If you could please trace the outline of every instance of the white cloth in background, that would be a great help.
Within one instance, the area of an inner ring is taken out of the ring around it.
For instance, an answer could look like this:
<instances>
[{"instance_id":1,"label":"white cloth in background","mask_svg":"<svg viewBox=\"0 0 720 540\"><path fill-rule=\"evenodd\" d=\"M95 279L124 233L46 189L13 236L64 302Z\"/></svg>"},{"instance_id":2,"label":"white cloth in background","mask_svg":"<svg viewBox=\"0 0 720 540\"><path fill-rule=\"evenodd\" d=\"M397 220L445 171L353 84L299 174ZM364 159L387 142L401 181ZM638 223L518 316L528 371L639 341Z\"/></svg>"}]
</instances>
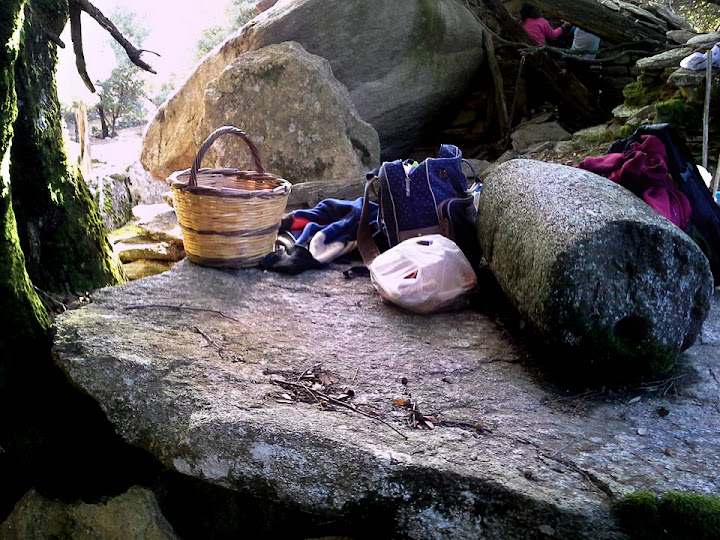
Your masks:
<instances>
[{"instance_id":1,"label":"white cloth in background","mask_svg":"<svg viewBox=\"0 0 720 540\"><path fill-rule=\"evenodd\" d=\"M695 52L684 58L680 63L680 67L694 71L698 71L705 70L707 65L707 53ZM720 67L720 43L716 43L711 50L712 66L715 67Z\"/></svg>"},{"instance_id":2,"label":"white cloth in background","mask_svg":"<svg viewBox=\"0 0 720 540\"><path fill-rule=\"evenodd\" d=\"M583 49L596 50L599 48L600 38L579 28L575 28L573 41L571 49ZM590 54L581 55L580 58L589 59L594 59L597 55L589 53Z\"/></svg>"}]
</instances>

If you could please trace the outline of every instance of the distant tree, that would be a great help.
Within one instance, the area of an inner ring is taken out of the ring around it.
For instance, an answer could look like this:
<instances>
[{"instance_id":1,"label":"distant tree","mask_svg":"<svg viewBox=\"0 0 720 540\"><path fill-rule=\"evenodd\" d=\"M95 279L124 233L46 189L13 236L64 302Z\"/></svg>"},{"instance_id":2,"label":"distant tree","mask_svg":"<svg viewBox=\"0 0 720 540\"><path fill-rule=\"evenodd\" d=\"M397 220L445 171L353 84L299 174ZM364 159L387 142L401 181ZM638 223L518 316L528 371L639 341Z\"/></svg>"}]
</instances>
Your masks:
<instances>
[{"instance_id":1,"label":"distant tree","mask_svg":"<svg viewBox=\"0 0 720 540\"><path fill-rule=\"evenodd\" d=\"M167 81L162 84L158 92L153 96L148 99L156 106L159 107L169 96L171 92L175 89L176 85L176 79L175 74L172 74Z\"/></svg>"},{"instance_id":2,"label":"distant tree","mask_svg":"<svg viewBox=\"0 0 720 540\"><path fill-rule=\"evenodd\" d=\"M96 108L100 116L102 131L102 137L115 136L118 121L121 117L130 123L142 120L144 115L143 99L145 95L145 83L141 75L142 69L129 60L124 50L115 40L111 44L115 55L117 64L107 79L97 84L100 88L98 94L99 102ZM137 20L136 14L124 8L116 8L111 17L120 31L140 47L148 32Z\"/></svg>"},{"instance_id":3,"label":"distant tree","mask_svg":"<svg viewBox=\"0 0 720 540\"><path fill-rule=\"evenodd\" d=\"M228 9L226 15L229 22L224 25L216 25L208 28L203 31L195 47L195 55L196 59L200 59L233 32L240 28L254 17L257 13L254 3L247 0L233 0L232 4Z\"/></svg>"},{"instance_id":4,"label":"distant tree","mask_svg":"<svg viewBox=\"0 0 720 540\"><path fill-rule=\"evenodd\" d=\"M143 98L145 94L144 89L144 80L139 76L140 68L128 62L121 62L117 67L113 69L110 76L104 81L98 83L100 89L98 93L100 101L98 108L102 123L104 118L110 133L104 135L115 136L117 124L120 117L130 122L142 120L144 112Z\"/></svg>"}]
</instances>

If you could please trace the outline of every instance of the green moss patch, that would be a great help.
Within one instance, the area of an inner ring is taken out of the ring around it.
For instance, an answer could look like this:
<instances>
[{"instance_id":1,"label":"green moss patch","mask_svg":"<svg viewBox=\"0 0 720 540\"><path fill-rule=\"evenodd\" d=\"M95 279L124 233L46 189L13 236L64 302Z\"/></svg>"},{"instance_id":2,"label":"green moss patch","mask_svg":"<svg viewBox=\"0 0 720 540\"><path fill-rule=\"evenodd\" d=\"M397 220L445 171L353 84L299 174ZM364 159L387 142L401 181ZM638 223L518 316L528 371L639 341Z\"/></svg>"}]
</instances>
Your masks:
<instances>
[{"instance_id":1,"label":"green moss patch","mask_svg":"<svg viewBox=\"0 0 720 540\"><path fill-rule=\"evenodd\" d=\"M661 123L666 122L679 129L686 127L694 127L701 124L701 116L702 112L700 108L689 105L685 100L676 97L665 101L656 103L657 115L657 121Z\"/></svg>"},{"instance_id":2,"label":"green moss patch","mask_svg":"<svg viewBox=\"0 0 720 540\"><path fill-rule=\"evenodd\" d=\"M627 496L616 504L614 509L622 527L629 535L631 539L665 540L707 540L720 538L720 497L713 495L703 495L695 493L669 492L659 497L647 492L638 492Z\"/></svg>"}]
</instances>

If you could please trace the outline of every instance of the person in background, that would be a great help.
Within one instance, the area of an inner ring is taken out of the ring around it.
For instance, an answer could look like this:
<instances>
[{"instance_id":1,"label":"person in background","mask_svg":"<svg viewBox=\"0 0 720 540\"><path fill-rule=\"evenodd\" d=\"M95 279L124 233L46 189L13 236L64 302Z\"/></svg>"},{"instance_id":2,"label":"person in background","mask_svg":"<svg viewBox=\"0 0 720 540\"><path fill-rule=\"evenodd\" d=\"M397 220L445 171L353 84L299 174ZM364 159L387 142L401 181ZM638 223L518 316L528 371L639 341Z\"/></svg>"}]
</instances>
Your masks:
<instances>
[{"instance_id":1,"label":"person in background","mask_svg":"<svg viewBox=\"0 0 720 540\"><path fill-rule=\"evenodd\" d=\"M547 40L555 40L561 37L565 29L569 29L573 26L570 22L563 21L563 25L555 29L552 28L547 20L543 18L536 8L528 3L524 3L521 7L520 11L520 15L523 27L527 33L531 36L536 43L541 46L545 45Z\"/></svg>"},{"instance_id":2,"label":"person in background","mask_svg":"<svg viewBox=\"0 0 720 540\"><path fill-rule=\"evenodd\" d=\"M571 49L581 49L596 50L599 48L600 38L595 35L576 27L572 30L574 35ZM594 59L597 55L593 53L587 53L589 54L580 55L580 58L589 59Z\"/></svg>"}]
</instances>

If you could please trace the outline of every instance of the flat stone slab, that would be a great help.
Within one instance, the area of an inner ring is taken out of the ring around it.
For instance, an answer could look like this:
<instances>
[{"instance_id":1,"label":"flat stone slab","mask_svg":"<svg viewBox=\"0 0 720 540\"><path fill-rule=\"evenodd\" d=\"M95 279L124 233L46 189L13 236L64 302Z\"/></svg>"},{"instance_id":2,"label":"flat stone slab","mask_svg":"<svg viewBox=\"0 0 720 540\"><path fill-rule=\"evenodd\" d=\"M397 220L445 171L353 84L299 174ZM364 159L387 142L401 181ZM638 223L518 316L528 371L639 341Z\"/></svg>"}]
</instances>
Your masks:
<instances>
[{"instance_id":1,"label":"flat stone slab","mask_svg":"<svg viewBox=\"0 0 720 540\"><path fill-rule=\"evenodd\" d=\"M382 303L367 279L346 280L336 267L291 277L255 270L214 270L183 261L167 273L94 293L94 303L58 317L55 359L71 380L98 401L122 438L153 453L165 466L234 490L253 493L335 519L379 510L391 516L398 533L414 538L542 538L623 538L609 508L612 500L634 490L716 492L720 477L720 293L716 289L711 311L697 344L684 353L672 378L620 389L574 393L556 386L494 320L474 311L428 315L413 315ZM366 415L339 405L321 406L305 391L292 387L305 381L314 368L332 396L355 394L347 400ZM412 412L402 404L414 403L422 414L416 429L407 424ZM421 420L428 415L434 430Z\"/></svg>"}]
</instances>

